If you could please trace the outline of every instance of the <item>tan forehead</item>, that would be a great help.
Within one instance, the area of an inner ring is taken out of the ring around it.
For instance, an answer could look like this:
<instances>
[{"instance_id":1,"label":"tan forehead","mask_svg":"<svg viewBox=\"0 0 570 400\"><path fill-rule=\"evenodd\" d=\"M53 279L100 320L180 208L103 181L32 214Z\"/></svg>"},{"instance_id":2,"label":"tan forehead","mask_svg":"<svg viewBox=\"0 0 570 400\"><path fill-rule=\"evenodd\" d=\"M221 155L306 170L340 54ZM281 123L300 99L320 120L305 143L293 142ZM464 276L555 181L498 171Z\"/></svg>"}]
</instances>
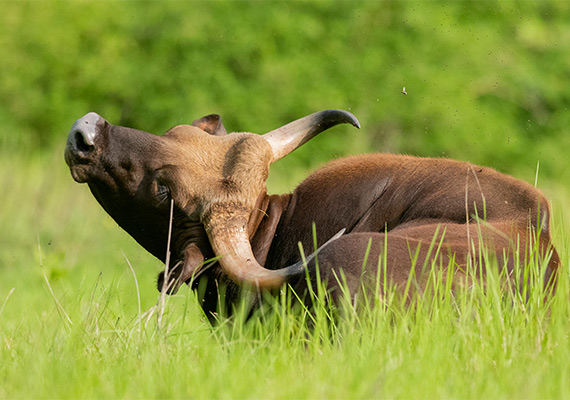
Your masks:
<instances>
[{"instance_id":1,"label":"tan forehead","mask_svg":"<svg viewBox=\"0 0 570 400\"><path fill-rule=\"evenodd\" d=\"M182 143L206 143L216 138L211 135L200 129L194 126L188 125L179 125L172 128L165 133L163 137L169 140L173 140Z\"/></svg>"},{"instance_id":2,"label":"tan forehead","mask_svg":"<svg viewBox=\"0 0 570 400\"><path fill-rule=\"evenodd\" d=\"M172 128L163 135L166 140L175 146L182 146L198 151L210 153L216 153L220 152L225 154L230 148L236 146L245 151L252 152L266 153L270 148L269 144L262 136L247 132L236 132L221 136L212 135L194 126L188 125L179 125Z\"/></svg>"},{"instance_id":3,"label":"tan forehead","mask_svg":"<svg viewBox=\"0 0 570 400\"><path fill-rule=\"evenodd\" d=\"M264 187L272 157L271 145L261 136L251 133L233 133L222 136L211 135L193 126L181 125L173 128L164 135L163 147L160 156L164 158L163 162L169 165L168 171L176 186L176 191L179 195L178 201L182 204L186 199L199 197L215 201L222 199L236 201L250 207Z\"/></svg>"},{"instance_id":4,"label":"tan forehead","mask_svg":"<svg viewBox=\"0 0 570 400\"><path fill-rule=\"evenodd\" d=\"M161 153L173 163L179 165L189 163L194 165L198 164L203 167L216 169L221 168L239 168L239 164L250 167L260 167L268 165L271 159L272 153L271 147L262 136L247 132L233 133L222 136L212 135L196 127L189 125L180 125L171 129L164 134L164 146Z\"/></svg>"}]
</instances>

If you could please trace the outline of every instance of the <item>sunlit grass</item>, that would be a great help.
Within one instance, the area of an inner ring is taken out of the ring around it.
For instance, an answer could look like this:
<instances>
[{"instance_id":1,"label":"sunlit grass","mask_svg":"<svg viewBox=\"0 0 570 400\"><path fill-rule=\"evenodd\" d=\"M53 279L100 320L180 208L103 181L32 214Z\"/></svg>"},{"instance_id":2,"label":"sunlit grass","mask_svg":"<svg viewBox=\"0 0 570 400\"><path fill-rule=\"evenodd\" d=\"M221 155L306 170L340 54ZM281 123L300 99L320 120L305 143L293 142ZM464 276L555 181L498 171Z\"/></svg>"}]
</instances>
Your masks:
<instances>
[{"instance_id":1,"label":"sunlit grass","mask_svg":"<svg viewBox=\"0 0 570 400\"><path fill-rule=\"evenodd\" d=\"M288 292L267 301L266 306L248 319L248 308L242 303L231 318L222 317L213 328L202 314L192 291L187 290L166 300L163 321L160 327L153 307L141 313L129 311L117 298L122 298L121 286L105 285L99 280L82 289L73 297L61 297L31 323L4 331L2 359L4 382L2 396L45 396L56 392L58 397L203 397L272 398L295 397L321 398L390 397L563 397L568 390L569 320L567 275L562 277L557 295L542 303L522 301L517 296L504 293L498 279L483 285L477 284L453 294L446 290L438 272L430 276L432 292L404 304L391 294L375 301L376 307L355 307L346 301L339 309L324 301L322 288L315 288L314 308L309 310L298 304L292 306L294 295ZM530 298L538 298L544 295L540 287L532 287Z\"/></svg>"}]
</instances>

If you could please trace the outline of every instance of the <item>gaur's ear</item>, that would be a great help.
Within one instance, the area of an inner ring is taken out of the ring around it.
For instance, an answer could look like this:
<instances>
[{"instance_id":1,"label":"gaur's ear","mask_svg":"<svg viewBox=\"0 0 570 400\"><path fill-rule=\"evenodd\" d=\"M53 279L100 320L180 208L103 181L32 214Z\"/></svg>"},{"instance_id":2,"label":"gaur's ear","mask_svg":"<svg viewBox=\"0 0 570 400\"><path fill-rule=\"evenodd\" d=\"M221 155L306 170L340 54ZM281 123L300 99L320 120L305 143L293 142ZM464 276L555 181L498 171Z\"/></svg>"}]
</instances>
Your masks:
<instances>
[{"instance_id":1,"label":"gaur's ear","mask_svg":"<svg viewBox=\"0 0 570 400\"><path fill-rule=\"evenodd\" d=\"M192 122L192 126L197 127L210 134L218 136L222 136L227 134L226 130L221 120L220 115L216 114L211 114L198 119L197 119Z\"/></svg>"}]
</instances>

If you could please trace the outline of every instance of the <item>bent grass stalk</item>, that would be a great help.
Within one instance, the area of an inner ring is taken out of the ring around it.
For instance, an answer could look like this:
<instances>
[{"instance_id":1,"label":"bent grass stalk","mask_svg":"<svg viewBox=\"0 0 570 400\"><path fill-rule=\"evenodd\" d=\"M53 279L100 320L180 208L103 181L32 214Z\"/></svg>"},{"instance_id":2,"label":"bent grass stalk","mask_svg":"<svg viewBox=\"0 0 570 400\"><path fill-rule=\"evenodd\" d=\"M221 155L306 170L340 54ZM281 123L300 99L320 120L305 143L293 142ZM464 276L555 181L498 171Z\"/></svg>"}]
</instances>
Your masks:
<instances>
[{"instance_id":1,"label":"bent grass stalk","mask_svg":"<svg viewBox=\"0 0 570 400\"><path fill-rule=\"evenodd\" d=\"M162 320L165 308L165 302L166 294L170 287L170 286L175 284L174 282L170 283L169 269L170 265L170 259L171 253L170 248L172 233L173 215L174 205L174 201L175 200L171 199L169 219L169 223L166 254L165 261L165 266L163 283L159 297L157 305L158 310L157 315L157 328L160 330L162 326Z\"/></svg>"},{"instance_id":2,"label":"bent grass stalk","mask_svg":"<svg viewBox=\"0 0 570 400\"><path fill-rule=\"evenodd\" d=\"M122 253L124 258L128 265L133 277L135 285L137 296L138 311L137 324L137 330L140 336L141 332L141 322L142 318L141 305L141 299L139 286L137 277L134 268L133 268L131 263L124 253L123 251Z\"/></svg>"},{"instance_id":3,"label":"bent grass stalk","mask_svg":"<svg viewBox=\"0 0 570 400\"><path fill-rule=\"evenodd\" d=\"M12 288L9 292L4 301L1 308L0 309L0 319L1 319L3 312L8 301L12 294L15 290L15 288Z\"/></svg>"},{"instance_id":4,"label":"bent grass stalk","mask_svg":"<svg viewBox=\"0 0 570 400\"><path fill-rule=\"evenodd\" d=\"M73 324L71 319L57 298L52 288L44 269L41 245L38 237L38 250L40 267L42 271L43 277L47 285L49 291L51 295L51 297L55 304L58 312L67 329L69 330Z\"/></svg>"}]
</instances>

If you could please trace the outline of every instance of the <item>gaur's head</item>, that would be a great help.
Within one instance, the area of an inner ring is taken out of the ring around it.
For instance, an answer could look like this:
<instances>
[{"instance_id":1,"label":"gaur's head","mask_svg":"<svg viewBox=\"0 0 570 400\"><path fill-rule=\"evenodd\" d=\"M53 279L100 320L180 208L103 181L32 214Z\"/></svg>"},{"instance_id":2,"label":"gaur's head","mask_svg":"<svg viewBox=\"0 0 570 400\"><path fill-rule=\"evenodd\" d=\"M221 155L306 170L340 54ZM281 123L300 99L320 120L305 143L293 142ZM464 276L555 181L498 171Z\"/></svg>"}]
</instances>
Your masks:
<instances>
[{"instance_id":1,"label":"gaur's head","mask_svg":"<svg viewBox=\"0 0 570 400\"><path fill-rule=\"evenodd\" d=\"M286 269L274 271L266 269L255 261L249 240L248 223L259 197L265 194L265 184L271 163L283 157L319 133L337 124L348 123L360 127L353 114L339 110L328 110L307 116L263 135L248 133L227 133L218 115L210 115L195 121L190 125L176 126L160 136L129 128L112 125L96 113L89 113L75 122L69 134L64 156L76 182L87 183L96 199L115 221L152 254L164 261L166 257L171 207L174 215L171 240L172 260L181 261L190 276L204 259L217 256L224 271L235 283L270 288L279 287L291 272Z\"/></svg>"}]
</instances>

